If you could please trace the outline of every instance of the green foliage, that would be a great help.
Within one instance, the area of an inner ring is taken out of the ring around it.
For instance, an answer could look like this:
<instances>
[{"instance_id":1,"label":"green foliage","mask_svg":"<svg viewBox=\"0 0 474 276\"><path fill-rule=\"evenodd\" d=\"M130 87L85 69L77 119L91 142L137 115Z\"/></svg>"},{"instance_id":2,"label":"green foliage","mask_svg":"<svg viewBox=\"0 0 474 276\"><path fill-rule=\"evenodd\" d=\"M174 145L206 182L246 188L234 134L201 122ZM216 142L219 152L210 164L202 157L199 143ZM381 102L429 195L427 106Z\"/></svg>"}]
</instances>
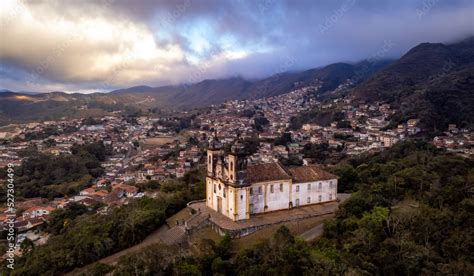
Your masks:
<instances>
[{"instance_id":1,"label":"green foliage","mask_svg":"<svg viewBox=\"0 0 474 276\"><path fill-rule=\"evenodd\" d=\"M255 110L253 109L247 109L241 112L241 116L243 116L249 118L253 117L255 114Z\"/></svg>"},{"instance_id":2,"label":"green foliage","mask_svg":"<svg viewBox=\"0 0 474 276\"><path fill-rule=\"evenodd\" d=\"M281 135L281 136L276 138L274 142L274 145L280 145L287 146L287 144L292 142L291 133L287 132L286 132Z\"/></svg>"},{"instance_id":3,"label":"green foliage","mask_svg":"<svg viewBox=\"0 0 474 276\"><path fill-rule=\"evenodd\" d=\"M384 152L371 156L349 160L333 169L340 176L339 184L342 191L355 191L350 198L340 205L335 217L325 223L323 236L312 243L307 243L293 236L286 227L281 227L270 239L251 248L238 252L233 251L230 235L225 237L217 243L211 240L203 240L200 245L200 254L183 254L179 249L161 245L154 245L120 259L114 271L118 275L130 275L138 271L144 275L376 275L436 275L440 274L469 275L473 270L474 255L471 247L474 242L474 200L471 193L474 182L474 162L470 160L447 154L421 142L401 143ZM15 273L21 275L60 274L109 254L140 240L154 228L149 226L163 223L165 215L181 208L191 195L191 183L196 183L200 177L193 173L183 178L162 184L161 191L167 186L168 196L156 200L146 199L116 210L108 216L79 216L60 234L52 237L47 245L34 248L24 257L19 260L20 267Z\"/></svg>"},{"instance_id":4,"label":"green foliage","mask_svg":"<svg viewBox=\"0 0 474 276\"><path fill-rule=\"evenodd\" d=\"M333 110L323 111L318 109L314 109L309 111L301 113L294 117L290 118L290 123L289 130L297 130L301 128L305 124L310 123L314 123L323 126L328 126L331 122L336 121L340 121L344 119L344 115L341 111Z\"/></svg>"},{"instance_id":5,"label":"green foliage","mask_svg":"<svg viewBox=\"0 0 474 276\"><path fill-rule=\"evenodd\" d=\"M263 116L256 116L254 119L255 129L259 131L262 131L264 127L265 126L269 124L269 123L268 119Z\"/></svg>"},{"instance_id":6,"label":"green foliage","mask_svg":"<svg viewBox=\"0 0 474 276\"><path fill-rule=\"evenodd\" d=\"M46 245L36 247L30 254L19 259L14 275L27 275L60 274L85 265L135 244L142 240L165 221L165 214L171 205L176 204L176 198L172 197L155 199L145 198L132 202L128 205L115 209L107 215L96 214L87 216L80 216L71 222L62 233L52 236Z\"/></svg>"},{"instance_id":7,"label":"green foliage","mask_svg":"<svg viewBox=\"0 0 474 276\"><path fill-rule=\"evenodd\" d=\"M99 263L96 263L87 268L83 273L79 274L81 276L100 276L105 275L110 272L114 270L114 268L113 267L106 264L101 263L97 262Z\"/></svg>"},{"instance_id":8,"label":"green foliage","mask_svg":"<svg viewBox=\"0 0 474 276\"><path fill-rule=\"evenodd\" d=\"M337 139L350 141L353 140L351 141L356 141L357 139L351 134L338 133L334 133L334 138Z\"/></svg>"},{"instance_id":9,"label":"green foliage","mask_svg":"<svg viewBox=\"0 0 474 276\"><path fill-rule=\"evenodd\" d=\"M178 248L164 245L165 244L155 244L144 248L144 249L136 253L131 253L120 258L114 270L114 275L133 275L137 273L137 271L144 275L168 275L172 273L173 263L177 261L180 256Z\"/></svg>"},{"instance_id":10,"label":"green foliage","mask_svg":"<svg viewBox=\"0 0 474 276\"><path fill-rule=\"evenodd\" d=\"M303 161L299 156L295 155L289 155L288 158L282 157L279 158L279 162L280 162L285 166L299 166L303 165Z\"/></svg>"},{"instance_id":11,"label":"green foliage","mask_svg":"<svg viewBox=\"0 0 474 276\"><path fill-rule=\"evenodd\" d=\"M334 169L334 173L339 176L338 183L338 192L351 192L355 189L355 184L358 180L358 176L357 172L355 168L347 164L340 164Z\"/></svg>"},{"instance_id":12,"label":"green foliage","mask_svg":"<svg viewBox=\"0 0 474 276\"><path fill-rule=\"evenodd\" d=\"M72 148L72 155L65 155L55 156L38 152L34 150L26 152L26 156L21 165L14 171L17 175L17 180L16 191L19 196L26 197L46 197L50 198L73 194L88 185L91 179L102 175L103 169L99 162L105 160L107 154L107 150L101 142L82 145L74 145Z\"/></svg>"},{"instance_id":13,"label":"green foliage","mask_svg":"<svg viewBox=\"0 0 474 276\"><path fill-rule=\"evenodd\" d=\"M48 226L46 230L50 233L54 235L64 232L74 219L79 216L88 212L88 208L84 205L77 203L73 202L68 204L64 208L55 210L50 214L50 218L48 221Z\"/></svg>"},{"instance_id":14,"label":"green foliage","mask_svg":"<svg viewBox=\"0 0 474 276\"><path fill-rule=\"evenodd\" d=\"M339 128L351 128L351 123L349 121L345 120L341 120L337 122L336 127Z\"/></svg>"},{"instance_id":15,"label":"green foliage","mask_svg":"<svg viewBox=\"0 0 474 276\"><path fill-rule=\"evenodd\" d=\"M305 157L310 158L314 158L318 160L324 160L329 157L330 154L329 145L326 143L322 144L306 144L303 149L303 153Z\"/></svg>"},{"instance_id":16,"label":"green foliage","mask_svg":"<svg viewBox=\"0 0 474 276\"><path fill-rule=\"evenodd\" d=\"M359 190L339 207L335 220L326 223L323 238L317 242L315 246L326 248L332 252L337 252L337 258L346 269L357 274L381 274L398 275L431 274L467 274L474 269L472 263L474 256L469 248L474 232L472 205L473 201L469 191L473 186L473 160L445 154L421 142L408 142L397 145L391 149L371 157L350 161L335 168L334 172L340 176L339 182L341 190ZM417 204L407 204L407 200L415 201Z\"/></svg>"}]
</instances>

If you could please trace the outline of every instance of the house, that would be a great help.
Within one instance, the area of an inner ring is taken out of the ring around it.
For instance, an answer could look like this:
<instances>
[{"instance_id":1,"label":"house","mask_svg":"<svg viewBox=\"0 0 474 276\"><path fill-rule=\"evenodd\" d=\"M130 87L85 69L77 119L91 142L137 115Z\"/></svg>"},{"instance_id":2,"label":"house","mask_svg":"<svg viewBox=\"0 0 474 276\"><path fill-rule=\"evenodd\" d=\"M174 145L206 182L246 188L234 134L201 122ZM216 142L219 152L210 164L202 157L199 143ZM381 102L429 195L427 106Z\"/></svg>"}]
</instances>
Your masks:
<instances>
[{"instance_id":1,"label":"house","mask_svg":"<svg viewBox=\"0 0 474 276\"><path fill-rule=\"evenodd\" d=\"M120 204L121 200L124 194L123 190L119 189L115 189L117 190L114 190L110 193L104 198L104 203L105 203L109 206L121 205Z\"/></svg>"},{"instance_id":2,"label":"house","mask_svg":"<svg viewBox=\"0 0 474 276\"><path fill-rule=\"evenodd\" d=\"M53 200L53 204L57 207L55 208L63 208L67 205L68 201L67 199L63 198L56 198Z\"/></svg>"},{"instance_id":3,"label":"house","mask_svg":"<svg viewBox=\"0 0 474 276\"><path fill-rule=\"evenodd\" d=\"M122 185L122 189L124 190L124 193L126 197L134 197L138 192L138 188L134 186L126 185Z\"/></svg>"},{"instance_id":4,"label":"house","mask_svg":"<svg viewBox=\"0 0 474 276\"><path fill-rule=\"evenodd\" d=\"M106 179L99 179L96 183L96 187L101 188L105 187L107 186L107 182Z\"/></svg>"},{"instance_id":5,"label":"house","mask_svg":"<svg viewBox=\"0 0 474 276\"><path fill-rule=\"evenodd\" d=\"M104 190L100 190L94 193L93 195L98 196L96 197L102 198L106 197L109 193L108 191L103 189Z\"/></svg>"},{"instance_id":6,"label":"house","mask_svg":"<svg viewBox=\"0 0 474 276\"><path fill-rule=\"evenodd\" d=\"M45 222L43 217L39 217L35 218L29 218L17 220L14 225L18 232L23 232L32 229L41 225Z\"/></svg>"},{"instance_id":7,"label":"house","mask_svg":"<svg viewBox=\"0 0 474 276\"><path fill-rule=\"evenodd\" d=\"M387 135L382 135L380 138L380 140L383 144L384 147L392 147L396 142L397 144L398 140L396 137Z\"/></svg>"},{"instance_id":8,"label":"house","mask_svg":"<svg viewBox=\"0 0 474 276\"><path fill-rule=\"evenodd\" d=\"M32 207L23 212L22 216L26 219L27 218L34 218L41 217L47 215L49 215L53 210L54 212L55 208L48 206L42 207L44 206L36 206Z\"/></svg>"},{"instance_id":9,"label":"house","mask_svg":"<svg viewBox=\"0 0 474 276\"><path fill-rule=\"evenodd\" d=\"M85 196L93 195L95 193L95 189L91 187L87 188L83 190L80 191L80 195Z\"/></svg>"},{"instance_id":10,"label":"house","mask_svg":"<svg viewBox=\"0 0 474 276\"><path fill-rule=\"evenodd\" d=\"M214 137L207 152L206 202L206 206L222 214L234 221L249 219L252 215L275 211L337 200L337 177L315 166L306 166L295 168L285 167L279 163L248 164L245 148L241 141L237 140L231 148L229 155L224 155L222 144Z\"/></svg>"},{"instance_id":11,"label":"house","mask_svg":"<svg viewBox=\"0 0 474 276\"><path fill-rule=\"evenodd\" d=\"M138 188L134 186L123 184L118 184L113 186L112 191L116 193L116 195L120 198L124 196L129 197L134 197L138 192Z\"/></svg>"},{"instance_id":12,"label":"house","mask_svg":"<svg viewBox=\"0 0 474 276\"><path fill-rule=\"evenodd\" d=\"M91 206L95 204L96 202L97 204L97 200L94 199L90 197L86 197L84 198L83 198L77 201L77 203L81 204L85 206Z\"/></svg>"}]
</instances>

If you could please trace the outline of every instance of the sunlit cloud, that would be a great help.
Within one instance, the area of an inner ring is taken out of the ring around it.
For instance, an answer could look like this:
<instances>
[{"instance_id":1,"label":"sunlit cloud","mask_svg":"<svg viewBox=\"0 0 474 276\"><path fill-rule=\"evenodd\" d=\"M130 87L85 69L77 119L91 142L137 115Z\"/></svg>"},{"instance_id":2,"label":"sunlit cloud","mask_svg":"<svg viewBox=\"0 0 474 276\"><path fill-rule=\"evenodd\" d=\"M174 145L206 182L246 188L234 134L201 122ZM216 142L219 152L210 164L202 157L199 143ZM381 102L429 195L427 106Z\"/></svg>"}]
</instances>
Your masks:
<instances>
[{"instance_id":1,"label":"sunlit cloud","mask_svg":"<svg viewBox=\"0 0 474 276\"><path fill-rule=\"evenodd\" d=\"M53 91L82 92L106 91L136 85L162 85L194 82L209 78L220 78L238 75L249 78L263 77L278 70L289 60L294 61L288 70L297 70L320 66L333 62L344 61L355 61L371 56L385 40L392 40L396 46L386 56L397 57L419 42L447 42L473 34L472 1L436 2L428 8L414 1L387 1L383 3L376 1L358 2L352 1L332 2L296 1L251 1L183 0L169 1L139 0L132 4L126 0L82 1L71 2L38 0L34 1L5 0L0 2L0 88L24 91ZM327 26L324 32L319 31L317 26Z\"/></svg>"}]
</instances>

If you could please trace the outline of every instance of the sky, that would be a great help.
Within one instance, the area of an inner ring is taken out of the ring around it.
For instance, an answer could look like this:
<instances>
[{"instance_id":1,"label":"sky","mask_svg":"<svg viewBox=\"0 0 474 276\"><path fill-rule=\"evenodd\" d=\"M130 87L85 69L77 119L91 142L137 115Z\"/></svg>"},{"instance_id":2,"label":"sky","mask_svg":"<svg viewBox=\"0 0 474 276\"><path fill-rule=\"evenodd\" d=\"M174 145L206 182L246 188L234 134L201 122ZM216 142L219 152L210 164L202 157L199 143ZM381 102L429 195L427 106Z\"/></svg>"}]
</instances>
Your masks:
<instances>
[{"instance_id":1,"label":"sky","mask_svg":"<svg viewBox=\"0 0 474 276\"><path fill-rule=\"evenodd\" d=\"M255 79L287 71L295 71L318 67L337 62L355 62L369 58L375 59L396 58L421 42L437 42L448 43L474 35L474 1L470 0L386 0L311 0L248 0L105 0L51 1L1 0L0 8L0 90L41 92L60 91L86 93L107 91L139 85L156 86L198 82L202 80L240 76L244 78Z\"/></svg>"}]
</instances>

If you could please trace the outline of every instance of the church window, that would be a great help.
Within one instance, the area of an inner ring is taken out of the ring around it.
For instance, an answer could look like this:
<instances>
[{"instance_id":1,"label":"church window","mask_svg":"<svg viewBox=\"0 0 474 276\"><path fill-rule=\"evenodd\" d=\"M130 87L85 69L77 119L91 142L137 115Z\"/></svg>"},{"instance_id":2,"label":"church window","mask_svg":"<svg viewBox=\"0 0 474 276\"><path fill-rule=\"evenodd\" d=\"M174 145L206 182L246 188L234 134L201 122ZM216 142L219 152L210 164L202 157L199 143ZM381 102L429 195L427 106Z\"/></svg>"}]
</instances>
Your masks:
<instances>
[{"instance_id":1,"label":"church window","mask_svg":"<svg viewBox=\"0 0 474 276\"><path fill-rule=\"evenodd\" d=\"M280 183L280 192L283 192L283 185L284 184Z\"/></svg>"},{"instance_id":2,"label":"church window","mask_svg":"<svg viewBox=\"0 0 474 276\"><path fill-rule=\"evenodd\" d=\"M296 192L299 192L299 185L297 185L296 188Z\"/></svg>"},{"instance_id":3,"label":"church window","mask_svg":"<svg viewBox=\"0 0 474 276\"><path fill-rule=\"evenodd\" d=\"M307 190L311 190L311 184L307 184Z\"/></svg>"},{"instance_id":4,"label":"church window","mask_svg":"<svg viewBox=\"0 0 474 276\"><path fill-rule=\"evenodd\" d=\"M219 188L219 192L222 188L220 183L219 186L218 185Z\"/></svg>"},{"instance_id":5,"label":"church window","mask_svg":"<svg viewBox=\"0 0 474 276\"><path fill-rule=\"evenodd\" d=\"M209 166L211 163L211 155L209 155L208 160Z\"/></svg>"},{"instance_id":6,"label":"church window","mask_svg":"<svg viewBox=\"0 0 474 276\"><path fill-rule=\"evenodd\" d=\"M223 197L226 198L226 194L227 192L226 188L224 188L223 193Z\"/></svg>"},{"instance_id":7,"label":"church window","mask_svg":"<svg viewBox=\"0 0 474 276\"><path fill-rule=\"evenodd\" d=\"M216 184L214 184L214 193L216 193Z\"/></svg>"},{"instance_id":8,"label":"church window","mask_svg":"<svg viewBox=\"0 0 474 276\"><path fill-rule=\"evenodd\" d=\"M307 202L308 204L311 203L311 198L309 197L307 197Z\"/></svg>"},{"instance_id":9,"label":"church window","mask_svg":"<svg viewBox=\"0 0 474 276\"><path fill-rule=\"evenodd\" d=\"M262 187L260 185L258 190L259 192L259 194L262 194Z\"/></svg>"},{"instance_id":10,"label":"church window","mask_svg":"<svg viewBox=\"0 0 474 276\"><path fill-rule=\"evenodd\" d=\"M243 200L243 195L242 196L241 194L240 199Z\"/></svg>"},{"instance_id":11,"label":"church window","mask_svg":"<svg viewBox=\"0 0 474 276\"><path fill-rule=\"evenodd\" d=\"M274 193L274 185L272 185L274 184L270 185L270 192L273 193Z\"/></svg>"},{"instance_id":12,"label":"church window","mask_svg":"<svg viewBox=\"0 0 474 276\"><path fill-rule=\"evenodd\" d=\"M233 163L231 160L230 165L230 170L232 173L233 169Z\"/></svg>"}]
</instances>

